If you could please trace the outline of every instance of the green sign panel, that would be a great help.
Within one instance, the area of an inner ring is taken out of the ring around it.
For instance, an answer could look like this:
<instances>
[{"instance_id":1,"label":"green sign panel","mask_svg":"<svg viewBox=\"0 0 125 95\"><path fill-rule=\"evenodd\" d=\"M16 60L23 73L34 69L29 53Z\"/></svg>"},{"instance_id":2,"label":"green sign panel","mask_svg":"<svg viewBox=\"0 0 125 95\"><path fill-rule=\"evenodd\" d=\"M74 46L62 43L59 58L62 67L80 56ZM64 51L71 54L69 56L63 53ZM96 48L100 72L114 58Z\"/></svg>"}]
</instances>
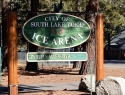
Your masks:
<instances>
[{"instance_id":1,"label":"green sign panel","mask_svg":"<svg viewBox=\"0 0 125 95\"><path fill-rule=\"evenodd\" d=\"M40 46L47 48L55 49L59 49L73 47L81 44L86 41L89 37L90 33L90 26L83 20L82 19L75 16L61 13L47 13L49 14L45 14L37 16L36 16L30 19L24 24L23 29L23 34L26 39L31 43L35 45Z\"/></svg>"},{"instance_id":2,"label":"green sign panel","mask_svg":"<svg viewBox=\"0 0 125 95\"><path fill-rule=\"evenodd\" d=\"M88 54L85 52L51 52L53 53L49 52L44 53L42 52L30 52L28 53L27 54L27 61L30 62L38 62L53 61L86 61L88 58Z\"/></svg>"}]
</instances>

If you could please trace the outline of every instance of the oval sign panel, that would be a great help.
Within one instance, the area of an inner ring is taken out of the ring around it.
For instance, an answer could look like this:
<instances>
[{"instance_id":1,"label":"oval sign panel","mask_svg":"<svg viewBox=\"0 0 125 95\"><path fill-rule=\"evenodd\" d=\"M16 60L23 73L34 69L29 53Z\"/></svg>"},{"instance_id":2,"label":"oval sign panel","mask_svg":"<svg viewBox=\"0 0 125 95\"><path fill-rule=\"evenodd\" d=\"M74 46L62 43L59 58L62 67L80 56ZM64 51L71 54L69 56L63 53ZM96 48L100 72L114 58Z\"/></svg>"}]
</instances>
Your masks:
<instances>
[{"instance_id":1,"label":"oval sign panel","mask_svg":"<svg viewBox=\"0 0 125 95\"><path fill-rule=\"evenodd\" d=\"M35 45L40 46L47 48L55 49L59 49L73 47L81 44L86 41L89 37L90 33L90 26L83 20L75 16L70 15L61 13L49 13L47 14L36 16L30 19L24 24L23 29L23 34L26 39L31 43Z\"/></svg>"}]
</instances>

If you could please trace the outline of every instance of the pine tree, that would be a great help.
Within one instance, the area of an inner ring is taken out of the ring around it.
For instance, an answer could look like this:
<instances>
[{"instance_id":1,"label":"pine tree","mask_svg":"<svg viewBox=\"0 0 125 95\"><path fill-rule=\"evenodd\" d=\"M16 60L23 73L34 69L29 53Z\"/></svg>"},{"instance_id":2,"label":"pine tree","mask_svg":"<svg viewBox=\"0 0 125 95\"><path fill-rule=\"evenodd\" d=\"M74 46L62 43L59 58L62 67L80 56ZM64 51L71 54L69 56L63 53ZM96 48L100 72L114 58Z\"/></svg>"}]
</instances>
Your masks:
<instances>
[{"instance_id":1,"label":"pine tree","mask_svg":"<svg viewBox=\"0 0 125 95\"><path fill-rule=\"evenodd\" d=\"M87 6L86 7L86 13L88 14L85 15L85 19L88 23L89 24L91 29L91 33L89 39L88 38L87 42L83 43L82 46L84 51L88 53L88 57L89 57L87 61L83 62L82 63L81 70L80 68L79 74L89 74L90 72L90 63L91 65L90 61L90 57L93 61L92 64L93 74L95 71L95 63L96 65L95 60L95 12L99 11L98 10L99 4L98 0L90 0Z\"/></svg>"}]
</instances>

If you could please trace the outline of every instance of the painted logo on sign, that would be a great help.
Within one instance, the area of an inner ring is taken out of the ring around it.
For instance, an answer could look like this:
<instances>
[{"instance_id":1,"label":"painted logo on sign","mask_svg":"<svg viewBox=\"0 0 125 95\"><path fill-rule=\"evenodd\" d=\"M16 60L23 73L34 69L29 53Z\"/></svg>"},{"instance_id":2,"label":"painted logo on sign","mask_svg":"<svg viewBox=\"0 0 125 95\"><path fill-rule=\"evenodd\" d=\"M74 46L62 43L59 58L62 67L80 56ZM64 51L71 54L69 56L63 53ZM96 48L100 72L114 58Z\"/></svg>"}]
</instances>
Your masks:
<instances>
[{"instance_id":1,"label":"painted logo on sign","mask_svg":"<svg viewBox=\"0 0 125 95\"><path fill-rule=\"evenodd\" d=\"M82 20L82 19L75 16L61 13L50 13L46 14L40 15L34 17L30 19L24 24L23 29L23 34L26 39L31 43L35 45L40 46L47 48L55 49L59 49L73 47L81 44L86 41L89 37L90 33L90 27L87 23L86 21Z\"/></svg>"}]
</instances>

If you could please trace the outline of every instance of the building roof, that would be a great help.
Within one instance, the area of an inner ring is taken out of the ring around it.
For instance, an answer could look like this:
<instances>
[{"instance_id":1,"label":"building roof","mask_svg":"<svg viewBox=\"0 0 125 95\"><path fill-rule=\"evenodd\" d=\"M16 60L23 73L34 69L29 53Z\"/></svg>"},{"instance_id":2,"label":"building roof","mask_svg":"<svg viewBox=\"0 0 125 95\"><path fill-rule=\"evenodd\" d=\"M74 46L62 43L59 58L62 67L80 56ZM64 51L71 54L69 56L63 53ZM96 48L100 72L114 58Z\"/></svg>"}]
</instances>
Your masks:
<instances>
[{"instance_id":1,"label":"building roof","mask_svg":"<svg viewBox=\"0 0 125 95\"><path fill-rule=\"evenodd\" d=\"M117 34L112 37L111 36L110 43L110 48L113 49L120 49L125 50L125 29L122 30ZM105 48L108 44L108 41L105 45Z\"/></svg>"}]
</instances>

